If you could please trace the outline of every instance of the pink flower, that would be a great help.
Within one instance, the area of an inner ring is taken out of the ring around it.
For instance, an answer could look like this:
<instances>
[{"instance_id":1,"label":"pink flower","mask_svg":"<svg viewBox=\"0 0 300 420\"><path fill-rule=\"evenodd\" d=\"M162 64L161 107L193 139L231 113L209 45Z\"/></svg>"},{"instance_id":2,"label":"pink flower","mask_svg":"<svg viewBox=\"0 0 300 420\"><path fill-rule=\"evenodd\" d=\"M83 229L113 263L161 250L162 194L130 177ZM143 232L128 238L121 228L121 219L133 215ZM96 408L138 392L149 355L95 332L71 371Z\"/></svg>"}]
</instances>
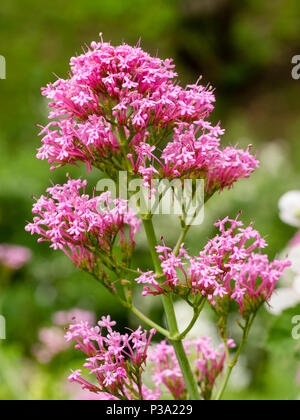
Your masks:
<instances>
[{"instance_id":1,"label":"pink flower","mask_svg":"<svg viewBox=\"0 0 300 420\"><path fill-rule=\"evenodd\" d=\"M134 237L140 226L140 222L133 211L127 207L127 202L119 199L112 200L109 193L104 193L98 197L94 196L90 198L85 193L86 181L69 179L63 186L57 185L47 190L49 197L43 196L33 205L33 213L38 215L26 226L26 230L32 234L36 233L40 236L39 241L49 241L53 249L61 249L78 266L91 272L97 268L98 261L103 259L102 255L97 252L97 248L110 257L112 245L116 236L120 235L120 242L127 254L131 252L131 248L134 244ZM129 230L129 242L126 238L125 230L128 226ZM79 192L83 188L83 195Z\"/></svg>"},{"instance_id":2,"label":"pink flower","mask_svg":"<svg viewBox=\"0 0 300 420\"><path fill-rule=\"evenodd\" d=\"M76 348L82 350L86 356L86 362L83 367L94 377L97 385L92 384L83 378L81 370L72 373L68 380L79 383L83 389L87 389L98 394L109 395L119 399L154 399L150 397L156 395L145 387L141 387L141 376L146 364L148 347L152 338L156 331L151 329L149 335L139 327L138 329L130 334L121 334L111 329L116 323L108 317L103 317L96 327L90 327L85 323L74 324L70 326L66 335L67 342L73 339L77 342ZM104 330L108 331L104 335Z\"/></svg>"},{"instance_id":3,"label":"pink flower","mask_svg":"<svg viewBox=\"0 0 300 420\"><path fill-rule=\"evenodd\" d=\"M65 339L65 331L60 327L68 325L76 320L78 321L85 322L92 327L95 321L95 314L91 312L76 308L66 311L55 312L52 318L55 326L43 328L39 331L39 338L40 342L34 345L32 349L32 352L39 362L45 364L50 363L52 359L60 353L69 349L70 345Z\"/></svg>"},{"instance_id":4,"label":"pink flower","mask_svg":"<svg viewBox=\"0 0 300 420\"><path fill-rule=\"evenodd\" d=\"M88 324L92 325L95 323L96 319L95 315L93 312L77 308L73 308L73 309L66 311L59 311L55 313L54 314L52 318L53 319L53 323L58 326L62 326L69 325L72 321L76 320L79 321L88 322Z\"/></svg>"},{"instance_id":5,"label":"pink flower","mask_svg":"<svg viewBox=\"0 0 300 420\"><path fill-rule=\"evenodd\" d=\"M116 321L111 321L111 319L109 315L106 317L103 316L101 319L102 320L98 322L98 325L103 328L105 328L109 331L113 331L112 330L111 326L112 327L116 325Z\"/></svg>"},{"instance_id":6,"label":"pink flower","mask_svg":"<svg viewBox=\"0 0 300 420\"><path fill-rule=\"evenodd\" d=\"M214 127L201 121L194 125L178 124L175 132L173 141L169 142L158 158L154 153L155 148L148 149L147 153L144 152L145 148L136 147L136 151L137 157L136 161L131 157L134 172L141 175L145 181L146 187L151 181L159 170L159 178L167 178L171 180L177 178L204 179L206 183L205 189L207 194L210 195L219 190L226 188L231 188L234 183L240 179L249 177L252 172L258 167L259 163L254 156L250 154L250 147L246 151L232 147L221 148L219 136L224 133L219 126ZM153 166L154 161L156 164L156 170Z\"/></svg>"},{"instance_id":7,"label":"pink flower","mask_svg":"<svg viewBox=\"0 0 300 420\"><path fill-rule=\"evenodd\" d=\"M45 364L49 363L56 356L60 353L68 349L71 346L65 341L63 329L53 326L55 327L44 328L39 331L39 337L40 343L33 346L32 351L34 355L40 363Z\"/></svg>"},{"instance_id":8,"label":"pink flower","mask_svg":"<svg viewBox=\"0 0 300 420\"><path fill-rule=\"evenodd\" d=\"M219 235L210 240L198 256L190 257L182 246L178 256L175 256L172 250L164 245L157 247L164 277L158 284L152 283L152 272L145 273L135 281L148 284L144 289L143 295L152 294L164 294L171 293L188 295L187 293L194 295L201 294L218 310L222 310L227 307L226 302L230 299L236 302L243 317L247 317L251 313L256 311L261 304L269 300L279 279L290 264L287 260L276 260L270 262L267 255L260 253L267 246L266 242L251 225L243 229L243 224L238 218L232 220L227 217L223 220L216 223L220 231Z\"/></svg>"},{"instance_id":9,"label":"pink flower","mask_svg":"<svg viewBox=\"0 0 300 420\"><path fill-rule=\"evenodd\" d=\"M204 399L210 399L216 380L223 370L224 366L225 356L224 345L221 345L218 350L213 350L211 343L211 339L207 337L203 337L183 343L186 353L193 359L193 371ZM173 346L169 345L162 341L153 348L149 354L149 358L152 362L152 378L158 390L167 389L176 400L187 398L187 391L184 380ZM228 341L229 348L236 347L232 339Z\"/></svg>"},{"instance_id":10,"label":"pink flower","mask_svg":"<svg viewBox=\"0 0 300 420\"><path fill-rule=\"evenodd\" d=\"M206 192L209 197L216 191L231 187L237 180L248 177L258 165L258 161L250 153L250 148L243 150L232 147L221 147L220 138L225 132L219 125L214 126L206 120L214 108L213 104L215 99L212 89L196 83L183 88L178 85L172 61L152 57L139 47L131 47L125 44L115 47L102 41L98 43L93 42L81 56L71 58L71 70L69 79L59 79L41 90L50 101L50 123L41 129L42 145L36 157L48 160L52 167L85 162L89 171L94 166L107 173L115 180L120 170L127 170L132 166L132 173L144 179L144 186L150 190L150 195L155 192L154 180L165 178L171 180L175 178L203 178L206 182ZM162 151L158 146L171 136L173 136Z\"/></svg>"},{"instance_id":11,"label":"pink flower","mask_svg":"<svg viewBox=\"0 0 300 420\"><path fill-rule=\"evenodd\" d=\"M177 75L173 70L175 66L170 59L164 61L156 57L152 57L139 47L131 47L125 44L115 47L102 41L98 43L93 42L83 55L71 58L71 70L69 79L59 79L42 90L43 95L50 99L49 107L51 111L49 117L51 121L41 132L43 145L36 156L41 159L47 159L51 165L75 164L79 161L86 162L89 169L92 165L102 168L106 165L114 165L112 155L118 160L122 159L121 149L124 138L130 149L134 151L134 146L145 140L151 131L152 143L158 136L167 134L179 122L191 123L208 115L213 109L214 96L211 90L200 85L187 86L185 89L179 86L175 79Z\"/></svg>"},{"instance_id":12,"label":"pink flower","mask_svg":"<svg viewBox=\"0 0 300 420\"><path fill-rule=\"evenodd\" d=\"M28 248L20 246L7 244L0 244L0 265L2 265L13 270L19 270L31 259L32 255L31 251Z\"/></svg>"},{"instance_id":13,"label":"pink flower","mask_svg":"<svg viewBox=\"0 0 300 420\"><path fill-rule=\"evenodd\" d=\"M295 247L299 245L300 243L300 231L298 231L291 240L288 245L288 246L292 248L293 247Z\"/></svg>"},{"instance_id":14,"label":"pink flower","mask_svg":"<svg viewBox=\"0 0 300 420\"><path fill-rule=\"evenodd\" d=\"M145 296L149 294L153 294L154 295L159 294L163 294L164 290L159 286L159 284L156 279L157 275L152 272L154 271L149 271L145 273L142 273L140 277L136 278L135 281L139 284L146 284L150 286L144 286L142 295Z\"/></svg>"}]
</instances>

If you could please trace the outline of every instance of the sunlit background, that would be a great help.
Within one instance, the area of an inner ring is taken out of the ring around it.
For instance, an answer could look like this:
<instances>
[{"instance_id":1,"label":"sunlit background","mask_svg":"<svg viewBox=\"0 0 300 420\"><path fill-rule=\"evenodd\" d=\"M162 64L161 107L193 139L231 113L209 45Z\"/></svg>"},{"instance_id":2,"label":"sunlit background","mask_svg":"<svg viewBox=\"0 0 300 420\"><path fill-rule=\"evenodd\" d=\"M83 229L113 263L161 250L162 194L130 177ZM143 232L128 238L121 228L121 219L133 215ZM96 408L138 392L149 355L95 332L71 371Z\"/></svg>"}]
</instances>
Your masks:
<instances>
[{"instance_id":1,"label":"sunlit background","mask_svg":"<svg viewBox=\"0 0 300 420\"><path fill-rule=\"evenodd\" d=\"M247 0L243 1L225 0L82 0L41 2L37 0L11 0L0 3L0 55L5 56L7 79L0 81L0 242L25 246L32 250L32 260L19 270L0 269L0 312L6 319L6 340L0 340L0 399L74 399L78 390L67 384L68 373L82 362L81 355L68 348L57 355L43 352L40 329L53 327L53 313L79 308L93 312L98 318L109 313L122 327L126 325L137 326L136 321L106 291L87 275L77 271L64 255L51 250L24 231L25 221L31 219L32 196L40 196L51 182L64 182L66 170L73 175L87 176L91 185L95 185L99 175L96 170L87 175L84 168L62 168L50 173L48 164L34 158L40 143L37 124L45 124L47 117L46 101L40 94L40 87L55 80L56 75L66 77L71 56L81 52L81 46L98 38L100 31L107 42L136 44L140 38L142 48L163 58L174 57L181 84L193 83L202 74L204 83L211 83L216 89L216 109L212 116L214 122L221 121L226 131L224 143L246 146L251 143L261 161L261 168L248 180L240 181L233 190L214 198L207 206L204 224L190 231L186 241L186 246L196 253L213 232L214 219L227 215L234 216L241 208L244 222L254 221L257 228L269 241L268 253L272 257L281 252L296 232L296 228L283 223L279 218L278 201L286 191L300 189L300 81L291 79L292 57L300 53L300 0ZM282 340L270 339L269 330L276 321L273 315L265 311L257 321L241 363L232 381L227 397L238 399L296 399L300 397L299 362L288 337ZM135 264L141 268L149 268L150 260L144 238L141 233L135 255ZM174 244L176 219L171 224L160 218L156 224L169 243ZM147 299L146 309L160 322L162 314L159 302Z\"/></svg>"}]
</instances>

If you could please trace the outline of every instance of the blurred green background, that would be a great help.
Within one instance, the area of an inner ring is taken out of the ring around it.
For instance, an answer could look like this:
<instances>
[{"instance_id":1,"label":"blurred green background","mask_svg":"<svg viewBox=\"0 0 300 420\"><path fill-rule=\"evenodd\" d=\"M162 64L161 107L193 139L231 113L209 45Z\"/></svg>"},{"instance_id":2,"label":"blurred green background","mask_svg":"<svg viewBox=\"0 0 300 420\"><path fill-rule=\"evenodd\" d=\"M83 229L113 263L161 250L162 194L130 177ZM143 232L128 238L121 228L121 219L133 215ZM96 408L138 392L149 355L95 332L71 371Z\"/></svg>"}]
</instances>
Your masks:
<instances>
[{"instance_id":1,"label":"blurred green background","mask_svg":"<svg viewBox=\"0 0 300 420\"><path fill-rule=\"evenodd\" d=\"M242 208L245 222L255 221L255 225L269 240L268 252L272 258L283 249L295 230L281 222L278 216L278 200L283 193L291 189L300 189L300 82L291 78L291 58L300 53L300 2L296 0L97 0L82 0L41 2L34 0L3 0L0 9L0 54L7 59L7 80L0 80L0 242L28 246L35 257L23 269L10 275L8 280L0 279L0 312L7 319L7 340L0 342L0 399L57 399L70 398L65 379L70 369L76 367L76 353L67 352L55 358L47 365L40 364L32 355L32 347L38 340L38 329L51 325L52 313L76 307L95 311L98 317L109 313L123 325L135 325L133 320L106 291L95 283L88 275L78 272L64 255L50 251L47 245L40 245L24 231L25 221L31 219L32 195L40 196L51 182L64 182L66 167L50 173L48 164L35 159L35 152L40 143L36 123L44 124L47 119L47 104L40 94L40 87L55 79L54 73L62 77L66 76L70 57L81 51L81 45L98 39L98 33L102 32L105 40L118 44L124 41L135 45L140 37L144 49L163 58L174 57L181 84L192 83L202 74L204 83L210 82L216 89L216 109L212 117L214 122L221 120L226 132L224 142L244 146L252 143L261 161L261 168L248 180L241 181L233 190L214 198L207 207L204 225L191 231L187 239L187 246L196 252L214 232L212 226L215 219L229 214L233 216ZM272 322L272 316L264 313L259 321L263 324L258 333L252 335L244 361L250 374L250 379L244 389L232 388L227 395L231 398L296 399L300 394L296 379L299 362L288 354L279 355L265 349L264 343L268 327ZM150 262L142 233L135 258L141 268L149 267ZM162 219L156 222L169 244L175 242L174 226ZM66 168L71 175L86 175L84 165L80 169ZM97 172L87 175L93 186L97 180ZM156 309L155 313L158 321L162 313Z\"/></svg>"}]
</instances>

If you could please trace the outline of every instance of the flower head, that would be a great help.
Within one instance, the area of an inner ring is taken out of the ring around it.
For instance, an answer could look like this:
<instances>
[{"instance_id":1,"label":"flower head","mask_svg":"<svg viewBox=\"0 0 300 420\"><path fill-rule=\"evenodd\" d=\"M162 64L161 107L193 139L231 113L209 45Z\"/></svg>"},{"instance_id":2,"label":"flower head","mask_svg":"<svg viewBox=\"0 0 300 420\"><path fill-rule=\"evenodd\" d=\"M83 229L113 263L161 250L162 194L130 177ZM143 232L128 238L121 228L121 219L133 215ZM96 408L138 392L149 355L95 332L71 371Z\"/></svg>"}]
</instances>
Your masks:
<instances>
[{"instance_id":1,"label":"flower head","mask_svg":"<svg viewBox=\"0 0 300 420\"><path fill-rule=\"evenodd\" d=\"M131 157L134 172L142 176L145 182L145 186L151 186L150 182L155 177L166 178L170 180L178 178L201 179L205 180L205 189L208 196L225 188L231 188L234 183L240 179L248 178L253 171L258 167L259 163L257 159L250 153L250 147L246 150L238 149L234 147L221 147L221 142L220 137L224 132L219 125L214 127L201 121L194 125L179 124L175 129L173 141L170 141L162 152L160 158L153 148L149 149L146 153L144 148L136 147L137 159L135 163ZM156 168L152 165L156 163Z\"/></svg>"},{"instance_id":2,"label":"flower head","mask_svg":"<svg viewBox=\"0 0 300 420\"><path fill-rule=\"evenodd\" d=\"M33 213L38 215L25 228L32 234L37 233L40 237L39 241L49 241L53 249L61 249L69 256L76 265L91 272L96 269L98 260L105 262L111 255L111 251L115 238L120 234L120 242L127 254L131 252L131 248L134 244L134 237L139 227L140 223L132 210L128 208L126 201L118 199L112 200L109 192L91 198L85 194L86 181L68 179L67 183L61 186L57 185L47 190L49 196L43 196L37 200L33 207ZM126 239L125 227L129 227L129 240Z\"/></svg>"},{"instance_id":3,"label":"flower head","mask_svg":"<svg viewBox=\"0 0 300 420\"><path fill-rule=\"evenodd\" d=\"M86 323L82 322L70 326L65 336L67 341L74 340L77 342L76 348L82 350L86 356L86 362L83 367L95 378L95 385L83 378L81 370L72 373L69 378L70 381L79 383L83 388L98 394L107 393L117 399L153 399L156 394L154 394L144 386L141 386L141 376L147 361L147 353L150 342L156 330L151 330L149 334L140 327L129 334L121 334L113 329L116 323L108 317L103 317L96 327L91 327Z\"/></svg>"},{"instance_id":4,"label":"flower head","mask_svg":"<svg viewBox=\"0 0 300 420\"><path fill-rule=\"evenodd\" d=\"M143 294L160 294L173 293L181 295L200 295L204 297L216 308L222 310L227 306L228 300L233 300L238 304L241 313L245 318L251 313L256 311L261 304L269 300L279 279L290 264L288 260L276 260L270 262L267 255L260 253L267 245L266 241L260 235L251 225L245 228L239 218L233 219L227 217L223 220L219 221L215 224L221 232L210 240L198 256L190 257L182 245L177 256L171 249L161 245L157 247L164 277L161 281L157 282L152 273L145 273L135 281L146 284Z\"/></svg>"},{"instance_id":5,"label":"flower head","mask_svg":"<svg viewBox=\"0 0 300 420\"><path fill-rule=\"evenodd\" d=\"M36 156L41 159L47 159L51 165L74 164L78 161L86 162L90 169L91 164L102 168L112 166L112 156L117 167L122 160L122 147L131 150L149 137L150 143L159 137L164 137L171 132L175 124L179 122L190 123L205 117L213 110L214 95L210 89L197 84L181 88L175 80L176 75L171 59L162 60L157 57L152 57L139 47L132 47L125 44L116 47L102 41L93 42L83 55L71 58L71 69L70 76L67 80L60 79L42 89L42 93L50 100L49 107L51 111L49 117L51 121L41 132L43 145Z\"/></svg>"},{"instance_id":6,"label":"flower head","mask_svg":"<svg viewBox=\"0 0 300 420\"><path fill-rule=\"evenodd\" d=\"M184 343L185 350L189 356L193 361L193 371L204 399L210 399L216 380L222 372L224 367L225 355L224 346L222 345L216 350L212 349L211 339L207 337L202 337ZM163 340L149 352L149 360L153 362L152 371L153 375L152 378L158 390L164 387L172 394L175 400L187 398L187 391L185 383L173 346L169 345ZM229 339L228 347L235 347L234 341Z\"/></svg>"}]
</instances>

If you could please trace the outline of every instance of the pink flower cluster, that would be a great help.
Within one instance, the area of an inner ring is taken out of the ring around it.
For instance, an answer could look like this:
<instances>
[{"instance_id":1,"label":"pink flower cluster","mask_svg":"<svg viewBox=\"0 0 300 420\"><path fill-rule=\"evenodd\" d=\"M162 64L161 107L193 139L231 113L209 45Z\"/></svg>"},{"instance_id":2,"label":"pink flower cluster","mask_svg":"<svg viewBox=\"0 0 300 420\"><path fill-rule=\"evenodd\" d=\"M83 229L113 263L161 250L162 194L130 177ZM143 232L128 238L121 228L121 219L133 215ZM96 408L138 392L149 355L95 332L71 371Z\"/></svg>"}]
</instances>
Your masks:
<instances>
[{"instance_id":1,"label":"pink flower cluster","mask_svg":"<svg viewBox=\"0 0 300 420\"><path fill-rule=\"evenodd\" d=\"M128 169L131 161L133 173L142 177L146 186L152 189L150 181L154 178L202 178L206 180L206 189L209 194L230 186L239 179L248 177L258 165L258 161L251 155L249 149L245 151L231 147L220 148L220 137L224 132L219 125L214 127L206 120L213 109L215 98L212 90L201 85L189 85L184 89L177 84L172 59L162 60L157 57L153 58L139 47L131 47L125 44L115 47L102 41L99 43L93 42L84 54L71 58L71 74L68 80L59 79L42 90L44 95L50 100L49 106L51 110L49 117L52 121L41 131L43 145L36 156L47 161L52 165L76 164L80 161L85 162L90 170L93 165L114 177L114 171ZM173 134L173 139L166 146L160 153L157 146Z\"/></svg>"},{"instance_id":2,"label":"pink flower cluster","mask_svg":"<svg viewBox=\"0 0 300 420\"><path fill-rule=\"evenodd\" d=\"M66 254L77 266L92 271L101 255L95 253L96 248L103 254L110 253L113 242L119 233L121 245L127 246L125 227L129 228L129 248L134 244L134 237L139 227L140 223L132 210L128 208L126 201L118 199L112 200L109 192L91 198L85 193L86 181L68 179L67 183L61 186L57 185L46 190L50 196L41 196L33 206L33 213L38 215L26 226L26 230L32 234L36 233L41 236L38 241L50 241L52 248L63 250ZM84 189L81 195L80 189Z\"/></svg>"},{"instance_id":3,"label":"pink flower cluster","mask_svg":"<svg viewBox=\"0 0 300 420\"><path fill-rule=\"evenodd\" d=\"M291 263L286 260L275 260L270 263L267 255L261 254L261 250L267 246L266 242L251 225L244 229L242 222L238 218L231 220L227 217L223 220L216 223L221 233L209 241L198 257L190 257L182 245L178 256L174 255L172 249L165 246L158 246L156 251L160 254L161 264L165 279L159 283L156 275L152 272L142 273L140 277L136 279L137 283L146 284L143 294L163 294L171 292L179 293L183 290L188 290L193 295L200 294L206 297L213 306L218 305L222 309L222 301L230 299L236 301L239 306L241 314L255 311L262 303L269 300L279 279L285 270Z\"/></svg>"},{"instance_id":4,"label":"pink flower cluster","mask_svg":"<svg viewBox=\"0 0 300 420\"><path fill-rule=\"evenodd\" d=\"M188 125L182 124L174 130L174 138L172 142L169 142L159 158L155 154L156 147L145 143L135 147L137 158L135 162L132 154L127 155L131 161L134 173L139 174L143 177L145 186L150 188L152 180L158 175L162 178L173 179L179 178L202 179L206 181L206 192L210 195L219 190L226 188L230 188L234 183L240 179L249 177L252 172L258 167L259 163L254 156L250 154L250 147L246 151L232 147L221 148L220 144L220 140L219 136L225 132L218 126L214 127L209 123L202 120L193 125Z\"/></svg>"},{"instance_id":5,"label":"pink flower cluster","mask_svg":"<svg viewBox=\"0 0 300 420\"><path fill-rule=\"evenodd\" d=\"M84 366L95 379L95 384L90 382L83 378L81 370L74 371L68 379L72 382L77 382L85 389L98 394L103 393L122 400L153 399L157 396L141 384L142 375L147 359L147 353L150 342L156 331L152 329L147 337L147 331L142 331L141 327L129 334L121 334L112 328L117 324L108 317L104 317L98 322L98 326L91 328L87 323L83 322L76 324L70 326L65 336L67 341L74 340L77 342L76 348L81 350L87 357Z\"/></svg>"},{"instance_id":6,"label":"pink flower cluster","mask_svg":"<svg viewBox=\"0 0 300 420\"><path fill-rule=\"evenodd\" d=\"M221 345L219 349L215 350L212 347L210 338L206 337L202 337L184 343L184 347L187 354L193 361L193 372L194 374L204 399L210 399L213 388L219 375L223 372L225 357L224 345ZM153 373L152 379L156 386L157 392L162 391L162 387L165 387L175 400L187 399L187 391L184 380L173 346L168 345L164 340L151 350L148 357L153 363L152 371ZM228 340L228 347L231 348L235 347L233 340Z\"/></svg>"},{"instance_id":7,"label":"pink flower cluster","mask_svg":"<svg viewBox=\"0 0 300 420\"><path fill-rule=\"evenodd\" d=\"M20 246L7 244L0 244L0 264L12 270L19 270L31 259L32 255L31 251L28 248Z\"/></svg>"},{"instance_id":8,"label":"pink flower cluster","mask_svg":"<svg viewBox=\"0 0 300 420\"><path fill-rule=\"evenodd\" d=\"M110 160L115 153L118 161L123 136L130 148L151 136L154 143L162 134L171 131L175 123L182 122L190 123L205 117L213 110L214 95L211 90L199 85L191 85L183 89L175 81L176 74L171 59L163 60L156 57L152 57L139 47L132 47L125 44L115 47L102 41L98 43L93 42L84 54L72 58L70 78L66 80L60 79L41 90L50 101L49 106L51 110L49 117L53 121L41 131L43 145L36 156L42 159L48 159L49 163L59 165L84 161L90 166L104 159Z\"/></svg>"}]
</instances>

